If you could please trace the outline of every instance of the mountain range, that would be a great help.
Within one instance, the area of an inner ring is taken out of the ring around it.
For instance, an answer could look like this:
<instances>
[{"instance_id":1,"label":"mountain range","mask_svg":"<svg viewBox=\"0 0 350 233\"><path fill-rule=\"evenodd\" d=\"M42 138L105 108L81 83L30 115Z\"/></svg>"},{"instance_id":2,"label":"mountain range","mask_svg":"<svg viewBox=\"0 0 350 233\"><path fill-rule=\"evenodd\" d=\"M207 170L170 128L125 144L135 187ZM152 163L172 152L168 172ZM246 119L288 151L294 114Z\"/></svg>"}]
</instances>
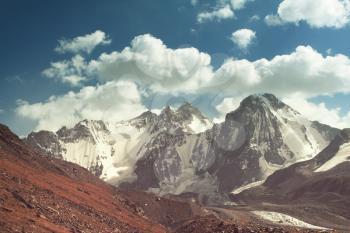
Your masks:
<instances>
[{"instance_id":1,"label":"mountain range","mask_svg":"<svg viewBox=\"0 0 350 233\"><path fill-rule=\"evenodd\" d=\"M226 206L217 207L201 206L191 197L172 196L162 197L156 195L135 190L124 191L104 182L84 168L78 165L40 153L26 144L5 126L0 124L0 232L6 233L21 232L59 233L78 232L92 233L96 232L107 233L161 233L165 232L184 233L218 233L227 232L250 233L254 232L279 233L293 232L310 233L332 232L324 228L306 223L291 216L283 214L247 209L231 209ZM269 216L274 218L264 219Z\"/></svg>"},{"instance_id":2,"label":"mountain range","mask_svg":"<svg viewBox=\"0 0 350 233\"><path fill-rule=\"evenodd\" d=\"M226 115L225 121L219 124L214 124L196 108L187 102L175 110L167 106L158 115L149 111L133 119L120 122L108 122L88 120L81 121L71 128L64 127L56 132L43 131L30 133L24 141L38 151L54 157L78 164L109 183L122 188L149 191L160 195L194 193L205 197L212 202L221 202L231 193L238 193L246 189L261 184L273 173L296 163L312 159L332 142L341 130L316 122L310 121L271 94L250 95L240 103L239 107Z\"/></svg>"},{"instance_id":3,"label":"mountain range","mask_svg":"<svg viewBox=\"0 0 350 233\"><path fill-rule=\"evenodd\" d=\"M0 124L0 229L4 232L101 232L243 232L350 232L350 174L350 129L341 130L309 120L271 94L250 95L240 103L239 107L226 115L224 122L215 124L190 103L185 103L176 109L167 106L158 114L148 111L133 119L117 122L83 120L71 128L64 127L56 132L42 131L30 133L26 138L20 139L4 126Z\"/></svg>"}]
</instances>

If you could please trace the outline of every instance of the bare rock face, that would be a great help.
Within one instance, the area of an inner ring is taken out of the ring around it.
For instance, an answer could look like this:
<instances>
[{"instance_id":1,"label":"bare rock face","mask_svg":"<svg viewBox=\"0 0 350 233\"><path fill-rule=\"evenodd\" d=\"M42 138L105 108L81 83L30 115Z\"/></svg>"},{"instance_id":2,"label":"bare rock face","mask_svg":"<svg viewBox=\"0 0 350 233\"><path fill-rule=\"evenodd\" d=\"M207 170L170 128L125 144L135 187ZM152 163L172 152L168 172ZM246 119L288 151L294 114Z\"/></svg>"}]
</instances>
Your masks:
<instances>
[{"instance_id":1,"label":"bare rock face","mask_svg":"<svg viewBox=\"0 0 350 233\"><path fill-rule=\"evenodd\" d=\"M37 133L32 133L28 135L29 136L25 139L24 139L27 144L32 145L33 145L35 149L42 153L48 154L53 157L62 159L63 148L59 142L58 137L56 134L48 131L41 131Z\"/></svg>"},{"instance_id":2,"label":"bare rock face","mask_svg":"<svg viewBox=\"0 0 350 233\"><path fill-rule=\"evenodd\" d=\"M329 144L339 130L314 122L309 121L300 114L270 94L250 96L243 100L238 109L228 114L224 122L220 124L212 124L198 109L187 103L175 110L167 106L159 115L147 111L134 119L116 123L86 120L79 123L71 129L63 128L55 133L43 132L31 133L25 141L38 150L43 151L50 155L78 164L88 169L110 183L124 187L131 187L163 194L199 193L212 195L228 193L245 185L264 180L275 171L286 167L294 163L312 158Z\"/></svg>"}]
</instances>

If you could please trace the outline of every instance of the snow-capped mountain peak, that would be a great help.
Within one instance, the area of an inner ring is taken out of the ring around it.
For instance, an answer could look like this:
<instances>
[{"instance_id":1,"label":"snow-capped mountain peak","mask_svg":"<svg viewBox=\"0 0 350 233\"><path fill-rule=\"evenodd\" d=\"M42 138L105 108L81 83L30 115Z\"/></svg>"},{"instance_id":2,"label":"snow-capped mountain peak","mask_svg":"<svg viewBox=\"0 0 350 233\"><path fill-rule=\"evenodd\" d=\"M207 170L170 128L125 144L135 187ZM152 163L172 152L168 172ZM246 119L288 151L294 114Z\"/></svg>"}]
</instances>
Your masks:
<instances>
[{"instance_id":1,"label":"snow-capped mountain peak","mask_svg":"<svg viewBox=\"0 0 350 233\"><path fill-rule=\"evenodd\" d=\"M177 113L185 118L190 118L191 115L194 115L200 118L201 119L206 119L206 118L201 112L201 111L189 103L187 102L184 103L184 104L179 107L176 111Z\"/></svg>"},{"instance_id":2,"label":"snow-capped mountain peak","mask_svg":"<svg viewBox=\"0 0 350 233\"><path fill-rule=\"evenodd\" d=\"M154 113L150 111L146 111L137 117L128 121L123 121L118 123L122 125L125 124L129 124L135 126L135 127L140 129L143 128L148 127L154 123L157 119L158 116Z\"/></svg>"},{"instance_id":3,"label":"snow-capped mountain peak","mask_svg":"<svg viewBox=\"0 0 350 233\"><path fill-rule=\"evenodd\" d=\"M227 191L231 188L236 189L254 182L262 181L275 171L297 162L307 160L312 158L328 145L331 140L335 137L339 130L310 121L274 96L270 94L250 95L242 101L238 109L228 114L225 121L222 126L222 132L233 126L233 128L241 127L244 131L240 131L240 136L233 135L236 141L245 136L245 142L238 155L236 151L227 151L224 153L230 153L236 159L225 161L226 165L221 170L222 181L225 181L222 185L222 189ZM231 176L238 176L238 182L226 181L225 177ZM243 171L238 173L232 171L232 163L239 164L237 169ZM240 184L237 186L233 183Z\"/></svg>"},{"instance_id":4,"label":"snow-capped mountain peak","mask_svg":"<svg viewBox=\"0 0 350 233\"><path fill-rule=\"evenodd\" d=\"M169 133L175 134L180 132L189 133L200 133L205 131L211 128L213 124L210 120L203 115L199 110L188 103L185 103L175 110L174 110L169 106L165 107L161 112L158 117L158 119L153 128L157 130L165 130Z\"/></svg>"},{"instance_id":5,"label":"snow-capped mountain peak","mask_svg":"<svg viewBox=\"0 0 350 233\"><path fill-rule=\"evenodd\" d=\"M161 112L159 116L167 120L173 120L171 119L175 117L175 112L170 106L166 106Z\"/></svg>"},{"instance_id":6,"label":"snow-capped mountain peak","mask_svg":"<svg viewBox=\"0 0 350 233\"><path fill-rule=\"evenodd\" d=\"M116 123L85 120L80 122L70 129L65 127L55 133L45 132L31 133L25 141L38 149L56 157L80 164L110 183L117 184L125 183L143 189L164 193L203 192L207 193L228 192L251 183L262 181L273 172L296 162L311 158L328 145L338 131L330 127L309 121L291 108L270 94L249 96L241 102L239 108L227 115L224 123L215 125L196 108L189 103L185 103L176 109L165 107L158 116L149 111L133 119Z\"/></svg>"}]
</instances>

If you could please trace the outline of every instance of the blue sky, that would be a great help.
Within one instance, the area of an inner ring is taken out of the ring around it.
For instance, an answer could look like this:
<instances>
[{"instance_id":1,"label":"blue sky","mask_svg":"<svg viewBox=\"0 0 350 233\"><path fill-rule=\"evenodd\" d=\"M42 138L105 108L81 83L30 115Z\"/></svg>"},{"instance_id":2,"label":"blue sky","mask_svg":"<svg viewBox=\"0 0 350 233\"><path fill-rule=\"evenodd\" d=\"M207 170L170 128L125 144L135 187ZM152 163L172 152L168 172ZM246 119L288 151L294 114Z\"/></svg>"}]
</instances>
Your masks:
<instances>
[{"instance_id":1,"label":"blue sky","mask_svg":"<svg viewBox=\"0 0 350 233\"><path fill-rule=\"evenodd\" d=\"M246 59L251 63L264 58L270 61L278 55L289 55L294 52L298 46L309 46L324 58L328 55L334 57L339 54L346 58L350 57L350 28L347 20L350 10L348 6L344 6L344 15L325 15L325 17L335 17L335 22L313 21L307 15L300 19L282 13L283 7L292 9L302 6L289 4L287 0L250 0L242 7L235 8L232 2L223 0L215 1L198 0L196 3L189 0L166 0L143 1L139 0L71 1L66 0L56 1L33 0L29 1L3 0L0 9L0 24L2 31L0 39L0 61L1 65L0 76L0 122L9 125L16 133L23 135L32 130L43 129L48 125L61 126L67 122L56 122L49 113L40 115L39 112L51 111L44 104L50 102L49 98L54 95L58 99L70 92L78 93L86 86L104 86L107 81L120 82L120 77L105 77L103 73L84 74L85 80L77 85L61 81L55 77L48 78L41 72L50 67L51 62L69 60L76 55L71 52L58 53L54 51L63 38L68 43L74 38L91 34L98 30L105 33L105 39L111 42L103 45L96 45L91 53L78 52L86 61L97 60L101 53L121 52L137 36L149 34L155 39L160 40L168 48L172 50L192 47L209 56L213 74L229 59L239 60ZM229 77L223 77L236 85L231 86L233 90L217 97L215 90L215 79L210 81L211 88L193 88L189 91L181 91L181 85L164 85L162 90L150 86L162 86L163 84L146 83L133 79L140 104L134 108L142 110L142 106L157 109L166 104L178 103L189 100L210 116L218 118L236 105L237 100L255 91L274 92L275 88L258 84L253 88L246 88L245 78L235 77L236 71ZM328 114L324 123L349 127L346 116L350 110L349 92L347 88L333 87L328 90L322 87L319 92L300 86L301 95L294 86L290 92L286 88L286 94L274 93L280 97L298 105L302 101L306 109L311 103L314 108L314 112L308 112L304 109L297 109L310 117L320 108ZM248 29L254 33L247 47L243 48L232 40L232 33L242 29ZM347 87L350 73L339 74L338 70L347 71L349 65L346 59L340 59L343 65L328 74L328 80L337 79ZM211 18L212 13L227 6L235 16ZM279 16L280 25L271 25L264 20L267 15ZM281 86L298 85L292 80L284 81L280 78ZM203 11L209 17L203 22L199 22L198 17ZM283 77L283 72L272 66L280 60L267 66ZM33 104L43 104L43 110L33 110ZM66 117L73 122L87 115L79 115L79 117ZM321 0L327 4L337 4L338 0ZM124 102L114 108L123 108L130 102ZM63 107L56 102L49 106L53 108ZM315 6L311 4L313 14L317 14ZM328 66L319 65L324 73ZM322 77L323 86L327 86L326 78ZM133 95L127 101L136 102ZM245 92L239 92L243 84ZM276 13L281 8L281 16ZM312 120L322 120L321 116ZM226 106L222 103L226 97ZM112 111L118 115L118 109ZM302 79L299 85L304 85ZM26 105L26 110L20 107ZM318 85L317 78L314 85Z\"/></svg>"}]
</instances>

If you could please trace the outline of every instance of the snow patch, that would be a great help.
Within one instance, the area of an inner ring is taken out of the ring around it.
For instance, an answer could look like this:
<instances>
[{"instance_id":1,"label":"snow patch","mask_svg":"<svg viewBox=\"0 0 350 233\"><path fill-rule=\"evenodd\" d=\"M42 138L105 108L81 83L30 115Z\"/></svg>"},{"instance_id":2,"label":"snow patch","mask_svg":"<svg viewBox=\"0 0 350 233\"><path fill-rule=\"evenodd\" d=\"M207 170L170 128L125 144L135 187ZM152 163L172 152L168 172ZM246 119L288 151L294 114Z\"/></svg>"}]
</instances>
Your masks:
<instances>
[{"instance_id":1,"label":"snow patch","mask_svg":"<svg viewBox=\"0 0 350 233\"><path fill-rule=\"evenodd\" d=\"M274 111L271 107L271 112L275 115L281 124L281 129L283 140L290 150L292 151L295 156L291 162L299 162L307 160L312 158L318 154L321 150L325 148L328 144L323 138L323 137L317 130L312 127L312 122L311 122L301 115L293 110L287 107ZM290 160L287 155L285 155L287 160Z\"/></svg>"},{"instance_id":2,"label":"snow patch","mask_svg":"<svg viewBox=\"0 0 350 233\"><path fill-rule=\"evenodd\" d=\"M310 224L288 215L276 212L260 211L252 211L252 213L256 215L265 220L267 220L277 224L291 226L299 227L304 228L313 229L328 230L325 228L313 225Z\"/></svg>"},{"instance_id":3,"label":"snow patch","mask_svg":"<svg viewBox=\"0 0 350 233\"><path fill-rule=\"evenodd\" d=\"M264 181L255 181L257 182L250 183L246 185L240 187L236 189L231 192L232 194L236 194L236 195L246 190L260 185L264 183Z\"/></svg>"},{"instance_id":4,"label":"snow patch","mask_svg":"<svg viewBox=\"0 0 350 233\"><path fill-rule=\"evenodd\" d=\"M203 120L202 120L197 117L198 116L192 115L193 120L191 122L188 126L192 132L196 134L201 133L211 128L212 127L212 123L208 120L207 119Z\"/></svg>"},{"instance_id":5,"label":"snow patch","mask_svg":"<svg viewBox=\"0 0 350 233\"><path fill-rule=\"evenodd\" d=\"M323 172L327 171L344 162L350 162L350 143L347 143L342 145L336 155L334 156L320 167L319 168L314 171L316 172Z\"/></svg>"}]
</instances>

